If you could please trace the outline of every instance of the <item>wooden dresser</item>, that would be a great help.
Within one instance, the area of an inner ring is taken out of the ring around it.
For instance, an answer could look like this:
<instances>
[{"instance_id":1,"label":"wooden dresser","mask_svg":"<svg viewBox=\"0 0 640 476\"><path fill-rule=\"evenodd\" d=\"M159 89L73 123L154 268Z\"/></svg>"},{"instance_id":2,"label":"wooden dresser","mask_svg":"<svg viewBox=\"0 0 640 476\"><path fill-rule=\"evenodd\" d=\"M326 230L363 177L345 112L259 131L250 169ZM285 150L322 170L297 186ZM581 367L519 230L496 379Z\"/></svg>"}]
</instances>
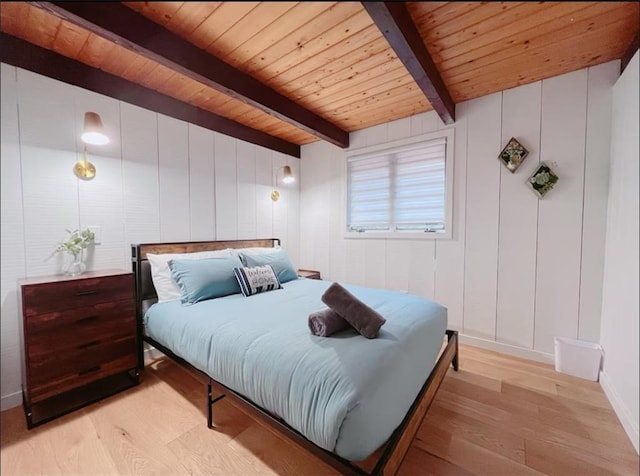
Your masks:
<instances>
[{"instance_id":1,"label":"wooden dresser","mask_svg":"<svg viewBox=\"0 0 640 476\"><path fill-rule=\"evenodd\" d=\"M139 370L137 366L137 328L135 306L133 273L123 270L88 271L77 277L53 276L23 279L18 281L22 321L21 332L21 347L23 354L23 402L29 428L135 385L139 382Z\"/></svg>"}]
</instances>

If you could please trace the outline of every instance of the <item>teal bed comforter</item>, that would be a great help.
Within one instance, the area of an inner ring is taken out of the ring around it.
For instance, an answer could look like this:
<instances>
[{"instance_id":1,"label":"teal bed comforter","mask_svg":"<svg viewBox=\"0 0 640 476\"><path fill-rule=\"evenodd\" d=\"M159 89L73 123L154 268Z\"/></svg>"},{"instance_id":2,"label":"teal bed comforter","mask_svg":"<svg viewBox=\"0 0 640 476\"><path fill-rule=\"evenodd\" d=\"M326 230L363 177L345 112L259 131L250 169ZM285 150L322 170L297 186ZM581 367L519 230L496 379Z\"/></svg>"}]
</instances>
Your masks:
<instances>
[{"instance_id":1,"label":"teal bed comforter","mask_svg":"<svg viewBox=\"0 0 640 476\"><path fill-rule=\"evenodd\" d=\"M245 396L261 407L281 418L315 444L350 461L359 461L366 458L386 441L401 422L433 367L442 344L447 323L446 308L426 298L392 291L344 285L354 295L386 318L377 338L369 340L350 329L326 338L311 335L307 321L309 313L326 308L320 298L331 282L301 278L284 284L282 289L245 297L241 293L185 306L178 301L155 304L145 313L145 333L219 382Z\"/></svg>"}]
</instances>

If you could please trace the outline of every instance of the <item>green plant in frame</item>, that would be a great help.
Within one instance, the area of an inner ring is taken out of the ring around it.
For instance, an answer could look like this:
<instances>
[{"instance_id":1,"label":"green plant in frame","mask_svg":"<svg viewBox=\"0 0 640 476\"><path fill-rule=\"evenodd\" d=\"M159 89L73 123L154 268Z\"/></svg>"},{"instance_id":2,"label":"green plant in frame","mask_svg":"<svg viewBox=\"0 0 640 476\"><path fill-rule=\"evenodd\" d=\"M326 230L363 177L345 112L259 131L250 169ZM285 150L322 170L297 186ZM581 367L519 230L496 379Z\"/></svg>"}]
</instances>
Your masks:
<instances>
[{"instance_id":1,"label":"green plant in frame","mask_svg":"<svg viewBox=\"0 0 640 476\"><path fill-rule=\"evenodd\" d=\"M559 180L558 176L554 173L548 165L541 163L529 178L528 183L535 192L541 197L545 196L555 185Z\"/></svg>"},{"instance_id":2,"label":"green plant in frame","mask_svg":"<svg viewBox=\"0 0 640 476\"><path fill-rule=\"evenodd\" d=\"M519 167L528 154L528 152L515 138L511 138L505 147L501 152L499 158L512 173Z\"/></svg>"}]
</instances>

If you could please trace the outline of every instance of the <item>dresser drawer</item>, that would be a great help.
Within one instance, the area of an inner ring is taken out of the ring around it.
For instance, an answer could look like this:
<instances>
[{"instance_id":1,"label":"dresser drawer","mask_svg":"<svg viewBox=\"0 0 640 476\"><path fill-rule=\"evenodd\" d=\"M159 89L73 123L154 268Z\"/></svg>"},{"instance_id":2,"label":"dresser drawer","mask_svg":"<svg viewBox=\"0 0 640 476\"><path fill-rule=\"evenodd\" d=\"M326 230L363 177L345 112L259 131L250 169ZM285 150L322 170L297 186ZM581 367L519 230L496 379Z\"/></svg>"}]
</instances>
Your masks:
<instances>
[{"instance_id":1,"label":"dresser drawer","mask_svg":"<svg viewBox=\"0 0 640 476\"><path fill-rule=\"evenodd\" d=\"M29 359L30 374L28 379L33 393L37 393L39 388L61 381L72 381L77 378L98 373L106 363L117 360L123 357L130 357L131 367L135 367L136 361L136 338L129 332L108 341L100 341L88 347L77 349L63 353L57 352L50 352L36 355Z\"/></svg>"},{"instance_id":2,"label":"dresser drawer","mask_svg":"<svg viewBox=\"0 0 640 476\"><path fill-rule=\"evenodd\" d=\"M47 283L35 285L22 286L24 313L25 318L32 316L64 310L90 306L100 303L134 299L133 274L126 274Z\"/></svg>"},{"instance_id":3,"label":"dresser drawer","mask_svg":"<svg viewBox=\"0 0 640 476\"><path fill-rule=\"evenodd\" d=\"M99 304L89 307L34 316L27 319L28 337L26 343L29 360L36 358L40 355L55 352L71 352L94 346L99 343L111 341L116 337L123 334L132 335L136 334L135 305L133 301L116 302Z\"/></svg>"},{"instance_id":4,"label":"dresser drawer","mask_svg":"<svg viewBox=\"0 0 640 476\"><path fill-rule=\"evenodd\" d=\"M135 301L131 300L115 301L100 303L90 306L59 311L29 316L25 320L27 329L31 339L36 334L53 332L65 330L71 333L66 338L72 337L79 332L84 332L85 329L94 329L102 325L106 321L118 321L135 319Z\"/></svg>"},{"instance_id":5,"label":"dresser drawer","mask_svg":"<svg viewBox=\"0 0 640 476\"><path fill-rule=\"evenodd\" d=\"M30 396L31 402L35 403L40 402L46 399L83 386L100 379L133 369L136 365L137 359L135 355L125 355L92 367L87 367L81 372L63 374L54 379L36 386L31 386Z\"/></svg>"}]
</instances>

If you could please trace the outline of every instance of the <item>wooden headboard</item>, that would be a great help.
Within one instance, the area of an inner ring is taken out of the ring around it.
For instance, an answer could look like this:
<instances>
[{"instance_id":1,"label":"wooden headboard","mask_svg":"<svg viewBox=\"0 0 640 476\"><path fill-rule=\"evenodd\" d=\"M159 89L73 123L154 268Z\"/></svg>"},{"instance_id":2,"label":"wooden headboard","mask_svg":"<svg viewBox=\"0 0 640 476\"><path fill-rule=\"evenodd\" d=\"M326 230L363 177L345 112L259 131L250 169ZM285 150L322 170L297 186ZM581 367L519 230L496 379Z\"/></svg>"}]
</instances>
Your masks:
<instances>
[{"instance_id":1,"label":"wooden headboard","mask_svg":"<svg viewBox=\"0 0 640 476\"><path fill-rule=\"evenodd\" d=\"M138 356L140 368L144 367L142 343L144 339L143 332L143 317L148 308L157 301L157 294L151 276L151 268L147 258L147 253L157 254L178 253L187 253L220 250L230 248L237 249L253 247L275 247L281 243L279 238L270 238L266 239L214 241L131 244L132 268L134 273L136 302L136 312L138 331L139 352Z\"/></svg>"}]
</instances>

